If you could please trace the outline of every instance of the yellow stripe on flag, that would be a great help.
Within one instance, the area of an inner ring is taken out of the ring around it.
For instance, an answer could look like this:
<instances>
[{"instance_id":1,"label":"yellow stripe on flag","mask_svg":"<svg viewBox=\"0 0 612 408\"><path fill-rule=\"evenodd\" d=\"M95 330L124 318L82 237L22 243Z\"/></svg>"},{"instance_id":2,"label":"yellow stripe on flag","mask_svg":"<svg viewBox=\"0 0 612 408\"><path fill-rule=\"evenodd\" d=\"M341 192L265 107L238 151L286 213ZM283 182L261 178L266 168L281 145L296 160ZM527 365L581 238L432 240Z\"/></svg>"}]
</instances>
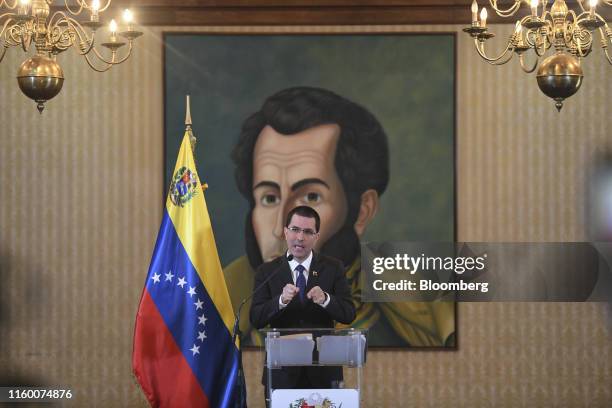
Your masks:
<instances>
[{"instance_id":1,"label":"yellow stripe on flag","mask_svg":"<svg viewBox=\"0 0 612 408\"><path fill-rule=\"evenodd\" d=\"M172 174L173 178L182 167L186 167L197 175L197 185L194 190L195 194L182 206L173 203L171 199L172 190L169 192L166 204L167 211L173 223L178 236L207 291L231 335L233 329L234 315L230 298L225 281L216 246L212 227L199 176L197 172L189 138L190 133L186 132L181 145L176 166Z\"/></svg>"}]
</instances>

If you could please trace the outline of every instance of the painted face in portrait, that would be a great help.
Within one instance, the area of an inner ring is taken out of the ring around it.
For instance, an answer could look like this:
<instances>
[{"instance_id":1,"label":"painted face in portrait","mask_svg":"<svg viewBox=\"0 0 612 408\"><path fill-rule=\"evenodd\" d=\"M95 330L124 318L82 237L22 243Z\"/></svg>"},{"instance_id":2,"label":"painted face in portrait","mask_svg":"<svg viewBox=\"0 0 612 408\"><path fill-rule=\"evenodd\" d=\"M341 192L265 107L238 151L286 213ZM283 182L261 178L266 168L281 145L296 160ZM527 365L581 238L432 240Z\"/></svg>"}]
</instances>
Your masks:
<instances>
[{"instance_id":1,"label":"painted face in portrait","mask_svg":"<svg viewBox=\"0 0 612 408\"><path fill-rule=\"evenodd\" d=\"M284 224L287 213L296 206L305 205L314 208L321 217L321 225L318 238L314 244L315 251L341 228L347 215L347 203L343 188L334 166L334 160L340 132L339 125L328 124L313 127L292 135L281 135L269 126L264 127L255 143L253 167L253 194L255 205L252 215L252 225L264 262L269 261L286 252L287 244L284 234Z\"/></svg>"}]
</instances>

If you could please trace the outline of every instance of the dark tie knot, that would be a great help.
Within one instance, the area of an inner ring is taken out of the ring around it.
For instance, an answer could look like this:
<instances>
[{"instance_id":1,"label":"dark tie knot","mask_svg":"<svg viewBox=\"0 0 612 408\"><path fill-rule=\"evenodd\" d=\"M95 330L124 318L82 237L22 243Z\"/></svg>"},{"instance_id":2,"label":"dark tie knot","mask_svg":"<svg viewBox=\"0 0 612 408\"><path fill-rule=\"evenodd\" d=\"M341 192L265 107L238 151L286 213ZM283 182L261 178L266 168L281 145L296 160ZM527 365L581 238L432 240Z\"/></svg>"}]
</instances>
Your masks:
<instances>
[{"instance_id":1,"label":"dark tie knot","mask_svg":"<svg viewBox=\"0 0 612 408\"><path fill-rule=\"evenodd\" d=\"M297 272L302 273L305 269L305 268L302 264L298 264L300 265L297 265L295 269Z\"/></svg>"}]
</instances>

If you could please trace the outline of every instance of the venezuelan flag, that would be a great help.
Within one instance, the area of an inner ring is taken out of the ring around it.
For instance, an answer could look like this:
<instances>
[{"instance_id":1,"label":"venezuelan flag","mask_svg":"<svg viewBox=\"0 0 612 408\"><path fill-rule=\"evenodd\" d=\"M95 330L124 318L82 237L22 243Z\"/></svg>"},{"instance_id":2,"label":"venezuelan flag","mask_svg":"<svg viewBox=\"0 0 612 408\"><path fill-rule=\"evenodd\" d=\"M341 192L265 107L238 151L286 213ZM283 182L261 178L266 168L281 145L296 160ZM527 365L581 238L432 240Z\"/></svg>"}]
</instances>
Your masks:
<instances>
[{"instance_id":1,"label":"venezuelan flag","mask_svg":"<svg viewBox=\"0 0 612 408\"><path fill-rule=\"evenodd\" d=\"M134 374L152 407L228 407L234 404L238 365L238 344L232 344L233 311L217 251L206 203L190 145L188 131L184 136L175 168L162 221L136 318L132 366Z\"/></svg>"}]
</instances>

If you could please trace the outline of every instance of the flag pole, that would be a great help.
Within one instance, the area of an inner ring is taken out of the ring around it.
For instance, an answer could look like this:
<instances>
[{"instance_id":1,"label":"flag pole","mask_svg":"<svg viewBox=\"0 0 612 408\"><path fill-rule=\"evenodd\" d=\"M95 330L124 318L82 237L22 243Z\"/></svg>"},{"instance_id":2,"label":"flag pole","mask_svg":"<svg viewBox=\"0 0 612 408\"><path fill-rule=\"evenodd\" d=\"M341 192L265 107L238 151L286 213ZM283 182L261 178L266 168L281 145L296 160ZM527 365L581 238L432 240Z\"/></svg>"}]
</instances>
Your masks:
<instances>
[{"instance_id":1,"label":"flag pole","mask_svg":"<svg viewBox=\"0 0 612 408\"><path fill-rule=\"evenodd\" d=\"M197 141L192 129L192 121L190 109L190 95L186 95L186 106L185 127L185 131L189 134L189 138L192 151L193 155L194 162L197 166L196 154L195 149ZM208 187L208 183L201 182L202 189L205 191Z\"/></svg>"},{"instance_id":2,"label":"flag pole","mask_svg":"<svg viewBox=\"0 0 612 408\"><path fill-rule=\"evenodd\" d=\"M192 121L190 109L190 95L186 95L186 106L185 129L187 133L188 131L190 138L190 142L192 150L195 156L195 147L197 140L193 133L192 128Z\"/></svg>"}]
</instances>

